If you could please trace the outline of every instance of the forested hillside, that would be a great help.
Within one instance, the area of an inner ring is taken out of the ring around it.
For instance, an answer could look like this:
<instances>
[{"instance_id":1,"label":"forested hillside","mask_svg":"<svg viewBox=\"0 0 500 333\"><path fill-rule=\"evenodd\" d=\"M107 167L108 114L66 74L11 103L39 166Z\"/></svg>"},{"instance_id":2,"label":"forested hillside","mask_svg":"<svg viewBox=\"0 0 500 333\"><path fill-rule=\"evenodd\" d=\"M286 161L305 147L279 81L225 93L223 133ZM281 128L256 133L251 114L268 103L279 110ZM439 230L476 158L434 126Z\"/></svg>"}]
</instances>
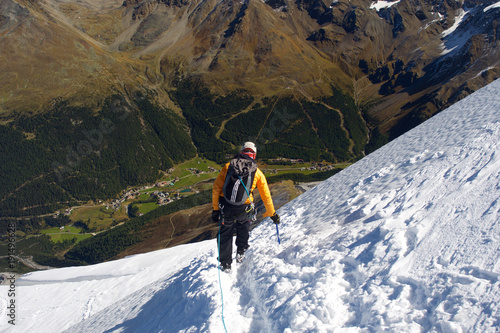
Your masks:
<instances>
[{"instance_id":1,"label":"forested hillside","mask_svg":"<svg viewBox=\"0 0 500 333\"><path fill-rule=\"evenodd\" d=\"M304 98L297 98L292 94L284 94L270 98L254 99L243 91L224 96L213 95L207 88L197 82L184 81L177 86L173 97L182 109L191 129L191 134L199 153L221 163L225 161L224 156L228 153L235 153L243 141L256 141L259 151L258 158L275 158L280 157L300 159L308 161L323 161L336 162L352 160L363 156L365 146L368 142L368 126L362 116L361 111L350 96L332 87L333 94L328 99L308 100Z\"/></svg>"},{"instance_id":2,"label":"forested hillside","mask_svg":"<svg viewBox=\"0 0 500 333\"><path fill-rule=\"evenodd\" d=\"M48 213L61 208L92 200L112 198L128 186L152 182L158 178L159 170L166 170L176 163L195 156L196 151L191 142L185 120L172 111L153 104L147 99L137 95L135 102L130 104L122 96L116 95L105 100L99 110L71 107L61 102L48 112L31 117L19 117L14 121L0 127L0 152L2 159L0 166L0 175L3 184L0 190L0 217L32 216Z\"/></svg>"}]
</instances>

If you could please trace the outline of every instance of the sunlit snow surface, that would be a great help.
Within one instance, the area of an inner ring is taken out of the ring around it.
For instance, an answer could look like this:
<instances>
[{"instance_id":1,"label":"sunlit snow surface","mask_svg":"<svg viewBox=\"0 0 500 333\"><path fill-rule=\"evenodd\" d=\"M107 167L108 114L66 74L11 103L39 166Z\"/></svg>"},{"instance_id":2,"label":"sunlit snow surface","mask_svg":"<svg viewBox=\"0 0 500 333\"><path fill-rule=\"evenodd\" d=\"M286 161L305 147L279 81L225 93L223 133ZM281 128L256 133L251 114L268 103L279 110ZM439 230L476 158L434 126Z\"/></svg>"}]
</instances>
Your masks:
<instances>
[{"instance_id":1,"label":"sunlit snow surface","mask_svg":"<svg viewBox=\"0 0 500 333\"><path fill-rule=\"evenodd\" d=\"M370 9L374 9L377 11L378 11L384 8L388 8L400 2L400 0L396 0L398 1L375 1L370 5Z\"/></svg>"},{"instance_id":2,"label":"sunlit snow surface","mask_svg":"<svg viewBox=\"0 0 500 333\"><path fill-rule=\"evenodd\" d=\"M489 6L484 9L484 12L486 12L490 10L491 9L496 8L500 8L500 1L496 2L496 3Z\"/></svg>"},{"instance_id":3,"label":"sunlit snow surface","mask_svg":"<svg viewBox=\"0 0 500 333\"><path fill-rule=\"evenodd\" d=\"M302 195L280 209L282 243L278 246L275 227L268 219L252 231L247 259L229 274L221 273L223 304L219 287L215 240L172 248L88 267L59 269L29 274L17 281L17 314L15 331L6 321L7 286L0 287L2 315L0 330L20 332L223 332L222 309L228 332L495 332L500 326L500 80L497 80Z\"/></svg>"}]
</instances>

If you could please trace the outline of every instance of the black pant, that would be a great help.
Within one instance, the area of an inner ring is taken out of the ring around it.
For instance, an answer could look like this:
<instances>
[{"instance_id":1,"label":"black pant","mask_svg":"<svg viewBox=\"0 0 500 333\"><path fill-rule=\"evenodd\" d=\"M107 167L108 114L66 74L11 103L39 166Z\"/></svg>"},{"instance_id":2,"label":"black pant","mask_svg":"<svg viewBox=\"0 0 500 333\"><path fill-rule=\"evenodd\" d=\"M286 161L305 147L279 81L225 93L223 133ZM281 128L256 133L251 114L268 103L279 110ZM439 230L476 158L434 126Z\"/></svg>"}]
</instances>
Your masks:
<instances>
[{"instance_id":1,"label":"black pant","mask_svg":"<svg viewBox=\"0 0 500 333\"><path fill-rule=\"evenodd\" d=\"M234 232L236 229L236 240L237 252L243 252L249 247L248 243L250 222L246 214L242 214L242 216L237 219L233 220L225 220L223 224L220 227L220 231L219 240L220 244L219 253L219 260L221 264L230 263L232 262L232 241Z\"/></svg>"}]
</instances>

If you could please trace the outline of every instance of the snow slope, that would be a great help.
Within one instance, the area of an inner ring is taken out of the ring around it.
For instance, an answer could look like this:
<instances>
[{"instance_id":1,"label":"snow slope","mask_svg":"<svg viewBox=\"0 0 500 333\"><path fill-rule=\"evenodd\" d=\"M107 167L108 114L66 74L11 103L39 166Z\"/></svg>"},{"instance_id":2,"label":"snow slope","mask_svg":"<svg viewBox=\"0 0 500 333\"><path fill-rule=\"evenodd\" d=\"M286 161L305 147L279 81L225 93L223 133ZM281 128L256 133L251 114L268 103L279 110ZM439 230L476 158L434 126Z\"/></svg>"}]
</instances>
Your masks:
<instances>
[{"instance_id":1,"label":"snow slope","mask_svg":"<svg viewBox=\"0 0 500 333\"><path fill-rule=\"evenodd\" d=\"M216 241L181 246L87 267L58 269L33 273L18 280L18 313L16 331L6 321L7 288L0 286L1 332L224 332L224 322L229 332L499 332L500 323L500 80L497 80L302 195L280 209L282 244L278 245L274 226L268 219L252 231L248 259L229 274L220 273L223 303L216 265Z\"/></svg>"}]
</instances>

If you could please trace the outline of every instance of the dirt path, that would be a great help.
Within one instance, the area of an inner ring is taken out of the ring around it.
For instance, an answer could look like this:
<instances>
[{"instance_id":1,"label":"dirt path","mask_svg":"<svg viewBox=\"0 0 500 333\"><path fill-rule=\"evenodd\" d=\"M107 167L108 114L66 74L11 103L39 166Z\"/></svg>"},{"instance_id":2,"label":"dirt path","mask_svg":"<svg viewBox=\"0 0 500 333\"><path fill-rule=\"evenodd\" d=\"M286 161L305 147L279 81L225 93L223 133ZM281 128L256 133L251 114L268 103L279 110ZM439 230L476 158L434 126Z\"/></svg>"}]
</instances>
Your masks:
<instances>
[{"instance_id":1,"label":"dirt path","mask_svg":"<svg viewBox=\"0 0 500 333\"><path fill-rule=\"evenodd\" d=\"M11 256L25 265L31 268L39 270L45 270L53 268L53 267L48 266L44 266L40 265L35 262L34 262L32 257L26 258L22 258L18 256ZM9 257L7 256L2 256L0 259L7 258Z\"/></svg>"},{"instance_id":2,"label":"dirt path","mask_svg":"<svg viewBox=\"0 0 500 333\"><path fill-rule=\"evenodd\" d=\"M174 237L175 230L175 226L172 220L172 218L174 214L172 214L169 219L172 226L172 231L170 237L170 238L164 246L166 248L167 248L169 244L170 244Z\"/></svg>"},{"instance_id":3,"label":"dirt path","mask_svg":"<svg viewBox=\"0 0 500 333\"><path fill-rule=\"evenodd\" d=\"M260 102L254 99L249 106L240 112L237 113L231 116L227 119L223 120L220 127L215 136L216 136L217 139L220 139L220 135L221 135L225 128L226 123L230 121L232 119L242 114L247 113L253 108L255 104Z\"/></svg>"}]
</instances>

